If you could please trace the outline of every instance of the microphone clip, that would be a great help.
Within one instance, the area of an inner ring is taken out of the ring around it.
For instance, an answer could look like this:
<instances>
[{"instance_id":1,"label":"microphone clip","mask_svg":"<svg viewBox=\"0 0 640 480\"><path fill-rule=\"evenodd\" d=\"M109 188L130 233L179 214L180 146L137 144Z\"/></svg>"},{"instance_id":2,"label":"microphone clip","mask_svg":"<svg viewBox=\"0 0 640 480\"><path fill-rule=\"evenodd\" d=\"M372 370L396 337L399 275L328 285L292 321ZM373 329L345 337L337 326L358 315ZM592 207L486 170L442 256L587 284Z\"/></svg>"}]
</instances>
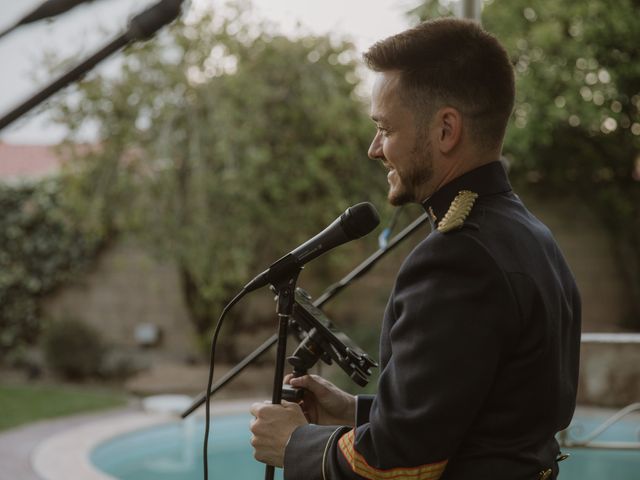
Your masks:
<instances>
[{"instance_id":1,"label":"microphone clip","mask_svg":"<svg viewBox=\"0 0 640 480\"><path fill-rule=\"evenodd\" d=\"M311 302L311 298L304 290L297 288L295 292L295 302L292 314L291 326L301 343L287 360L294 370L294 376L302 376L320 360L330 366L334 361L358 386L366 386L372 373L372 369L379 365L351 339L345 334L337 330L327 316ZM292 388L285 388L283 392L284 398L291 401L298 401L301 393Z\"/></svg>"}]
</instances>

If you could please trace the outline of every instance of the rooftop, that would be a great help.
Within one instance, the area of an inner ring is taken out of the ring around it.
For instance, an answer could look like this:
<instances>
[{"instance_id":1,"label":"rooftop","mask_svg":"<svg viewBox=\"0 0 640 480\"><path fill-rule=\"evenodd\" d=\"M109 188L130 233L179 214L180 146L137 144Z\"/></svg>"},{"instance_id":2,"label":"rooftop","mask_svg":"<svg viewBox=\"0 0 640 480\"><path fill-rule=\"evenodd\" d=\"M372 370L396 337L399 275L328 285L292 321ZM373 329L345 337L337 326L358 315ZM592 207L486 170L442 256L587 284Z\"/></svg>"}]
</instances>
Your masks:
<instances>
[{"instance_id":1,"label":"rooftop","mask_svg":"<svg viewBox=\"0 0 640 480\"><path fill-rule=\"evenodd\" d=\"M31 180L36 180L55 173L59 170L62 162L59 156L56 152L56 147L52 145L25 145L11 144L0 142L0 181Z\"/></svg>"}]
</instances>

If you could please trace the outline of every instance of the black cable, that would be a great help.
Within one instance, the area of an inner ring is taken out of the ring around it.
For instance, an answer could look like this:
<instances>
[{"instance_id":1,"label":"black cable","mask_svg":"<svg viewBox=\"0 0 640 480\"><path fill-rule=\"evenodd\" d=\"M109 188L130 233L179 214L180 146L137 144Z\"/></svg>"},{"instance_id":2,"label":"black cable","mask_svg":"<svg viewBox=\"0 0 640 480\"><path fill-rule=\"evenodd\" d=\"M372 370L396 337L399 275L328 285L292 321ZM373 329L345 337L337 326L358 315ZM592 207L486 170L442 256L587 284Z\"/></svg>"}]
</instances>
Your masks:
<instances>
[{"instance_id":1,"label":"black cable","mask_svg":"<svg viewBox=\"0 0 640 480\"><path fill-rule=\"evenodd\" d=\"M214 371L214 359L217 340L222 324L224 318L229 310L248 292L243 288L224 308L217 322L211 344L209 372L206 394L205 413L205 428L203 452L204 480L208 480L208 458L207 454L210 425L210 393L213 381Z\"/></svg>"}]
</instances>

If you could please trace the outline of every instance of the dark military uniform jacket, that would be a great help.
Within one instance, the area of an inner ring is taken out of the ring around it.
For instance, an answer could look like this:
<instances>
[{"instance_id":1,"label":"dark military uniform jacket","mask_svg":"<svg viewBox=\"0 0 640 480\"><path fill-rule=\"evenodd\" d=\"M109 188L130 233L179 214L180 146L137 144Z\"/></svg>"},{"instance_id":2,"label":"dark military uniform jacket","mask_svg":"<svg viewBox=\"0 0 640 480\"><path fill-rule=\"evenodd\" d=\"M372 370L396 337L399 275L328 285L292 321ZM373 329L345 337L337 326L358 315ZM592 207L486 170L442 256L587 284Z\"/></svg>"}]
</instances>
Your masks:
<instances>
[{"instance_id":1,"label":"dark military uniform jacket","mask_svg":"<svg viewBox=\"0 0 640 480\"><path fill-rule=\"evenodd\" d=\"M432 218L433 231L408 256L401 267L385 313L380 346L381 374L375 398L357 397L357 427L307 425L295 430L285 450L284 475L286 480L370 479L379 480L528 480L557 477L559 448L553 436L568 425L575 407L580 341L580 300L574 279L550 231L526 209L518 197L513 193L502 165L497 161L474 170L450 182L423 203Z\"/></svg>"}]
</instances>

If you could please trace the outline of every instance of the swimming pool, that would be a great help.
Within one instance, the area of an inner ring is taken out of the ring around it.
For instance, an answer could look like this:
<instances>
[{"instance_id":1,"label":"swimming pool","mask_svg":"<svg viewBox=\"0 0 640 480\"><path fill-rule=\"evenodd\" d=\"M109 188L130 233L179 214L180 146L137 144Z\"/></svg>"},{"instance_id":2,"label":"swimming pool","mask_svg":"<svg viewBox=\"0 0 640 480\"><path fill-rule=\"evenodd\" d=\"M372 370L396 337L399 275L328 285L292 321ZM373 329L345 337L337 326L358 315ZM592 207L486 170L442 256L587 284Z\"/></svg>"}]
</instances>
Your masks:
<instances>
[{"instance_id":1,"label":"swimming pool","mask_svg":"<svg viewBox=\"0 0 640 480\"><path fill-rule=\"evenodd\" d=\"M203 477L202 456L202 444L204 432L203 418L191 417L182 422L176 422L145 429L122 435L101 444L91 452L91 461L99 469L120 480L199 480ZM250 435L249 430L250 415L244 414L213 418L209 444L209 478L214 479L238 479L259 478L264 475L264 465L254 460L249 442ZM282 479L282 470L276 469L275 479Z\"/></svg>"},{"instance_id":2,"label":"swimming pool","mask_svg":"<svg viewBox=\"0 0 640 480\"><path fill-rule=\"evenodd\" d=\"M560 479L565 480L606 480L640 480L640 449L633 450L590 448L562 448L562 452L571 453L569 459L560 463ZM613 442L638 442L640 429L640 421L636 415L635 420L627 419L615 423L609 428L597 436L597 441L602 443ZM600 415L596 416L575 416L567 432L570 439L579 440L595 430L608 417Z\"/></svg>"},{"instance_id":3,"label":"swimming pool","mask_svg":"<svg viewBox=\"0 0 640 480\"><path fill-rule=\"evenodd\" d=\"M183 422L177 422L149 428L118 436L97 446L91 453L91 462L104 472L120 480L200 480L202 476L202 445L204 422L199 418L192 417ZM241 480L262 477L264 470L264 465L254 460L249 442L249 414L213 418L209 450L209 470L211 479L221 479L236 478ZM570 458L560 464L562 480L640 480L640 451L578 449L562 449L571 454ZM637 441L638 423L628 421L615 425L598 438L604 440L616 440ZM603 418L577 418L573 424L582 424L586 434L597 426ZM283 478L281 469L276 469L276 479Z\"/></svg>"}]
</instances>

